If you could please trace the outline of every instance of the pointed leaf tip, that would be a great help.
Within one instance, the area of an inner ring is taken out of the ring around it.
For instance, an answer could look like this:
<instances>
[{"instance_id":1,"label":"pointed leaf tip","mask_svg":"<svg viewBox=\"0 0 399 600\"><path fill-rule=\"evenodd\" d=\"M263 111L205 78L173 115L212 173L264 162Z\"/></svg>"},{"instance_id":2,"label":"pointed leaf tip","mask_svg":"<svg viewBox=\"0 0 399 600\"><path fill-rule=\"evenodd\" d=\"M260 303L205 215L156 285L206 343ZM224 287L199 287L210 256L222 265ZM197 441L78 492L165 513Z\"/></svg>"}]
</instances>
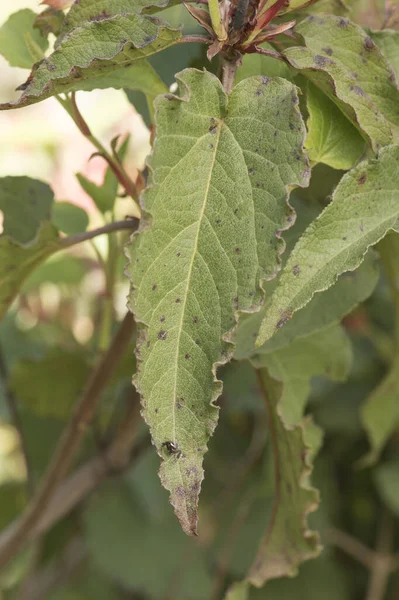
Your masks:
<instances>
[{"instance_id":1,"label":"pointed leaf tip","mask_svg":"<svg viewBox=\"0 0 399 600\"><path fill-rule=\"evenodd\" d=\"M284 246L279 233L293 224L293 215L288 203L288 188L293 185L307 185L309 174L308 162L303 150L305 128L299 111L296 87L286 80L261 77L249 78L237 85L227 97L218 79L210 73L188 68L177 76L180 86L180 97L166 95L156 100L157 115L155 148L149 164L152 171L151 185L144 194L145 216L139 233L127 248L132 289L129 301L140 327L140 337L138 346L139 366L136 384L143 398L143 414L150 428L154 444L163 460L160 472L162 483L170 491L172 504L186 534L196 534L198 498L203 477L202 461L218 418L218 409L214 403L221 392L221 384L215 378L217 366L228 361L231 355L230 336L236 324L237 311L258 311L262 300L261 279L273 277L278 269L279 256Z\"/></svg>"}]
</instances>

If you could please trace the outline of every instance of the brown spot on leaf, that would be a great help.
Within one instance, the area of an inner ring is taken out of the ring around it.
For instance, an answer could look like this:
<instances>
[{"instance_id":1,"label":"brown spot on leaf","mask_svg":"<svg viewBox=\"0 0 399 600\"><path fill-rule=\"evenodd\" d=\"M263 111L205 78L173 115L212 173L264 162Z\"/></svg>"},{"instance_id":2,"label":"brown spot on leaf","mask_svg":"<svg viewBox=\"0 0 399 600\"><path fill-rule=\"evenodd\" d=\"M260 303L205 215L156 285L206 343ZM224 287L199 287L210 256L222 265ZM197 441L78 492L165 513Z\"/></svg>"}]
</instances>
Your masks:
<instances>
[{"instance_id":1,"label":"brown spot on leaf","mask_svg":"<svg viewBox=\"0 0 399 600\"><path fill-rule=\"evenodd\" d=\"M359 178L358 181L359 184L362 185L367 181L367 176L366 172L363 172Z\"/></svg>"},{"instance_id":2,"label":"brown spot on leaf","mask_svg":"<svg viewBox=\"0 0 399 600\"><path fill-rule=\"evenodd\" d=\"M291 311L288 310L283 312L279 321L277 322L276 327L278 329L279 329L287 322L291 319L292 315Z\"/></svg>"},{"instance_id":3,"label":"brown spot on leaf","mask_svg":"<svg viewBox=\"0 0 399 600\"><path fill-rule=\"evenodd\" d=\"M167 332L163 330L160 330L158 333L158 339L164 341L167 337Z\"/></svg>"}]
</instances>

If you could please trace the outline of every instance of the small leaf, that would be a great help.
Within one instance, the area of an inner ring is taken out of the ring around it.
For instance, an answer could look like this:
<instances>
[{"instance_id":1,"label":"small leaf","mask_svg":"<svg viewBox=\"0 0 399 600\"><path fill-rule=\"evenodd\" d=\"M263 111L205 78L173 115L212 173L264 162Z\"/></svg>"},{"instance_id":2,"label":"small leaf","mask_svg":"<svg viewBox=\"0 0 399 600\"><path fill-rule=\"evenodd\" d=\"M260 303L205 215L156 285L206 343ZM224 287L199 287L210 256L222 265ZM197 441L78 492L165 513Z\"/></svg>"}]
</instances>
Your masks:
<instances>
[{"instance_id":1,"label":"small leaf","mask_svg":"<svg viewBox=\"0 0 399 600\"><path fill-rule=\"evenodd\" d=\"M76 234L85 231L89 223L87 212L80 207L68 202L56 202L53 207L52 214L52 222L60 231L68 235Z\"/></svg>"},{"instance_id":2,"label":"small leaf","mask_svg":"<svg viewBox=\"0 0 399 600\"><path fill-rule=\"evenodd\" d=\"M101 20L87 22L73 30L66 36L54 52L47 58L35 65L27 82L21 86L23 93L18 102L1 104L0 111L20 107L35 103L57 94L73 91L94 89L102 85L99 80L110 77L115 70L119 70L118 81L121 79L120 69L129 67L135 62L158 52L176 43L181 37L181 31L172 29L157 19L136 14L127 14ZM126 78L121 85L126 86Z\"/></svg>"},{"instance_id":3,"label":"small leaf","mask_svg":"<svg viewBox=\"0 0 399 600\"><path fill-rule=\"evenodd\" d=\"M367 433L371 447L370 453L361 461L363 465L369 465L375 463L388 440L399 427L399 358L397 355L388 373L377 388L372 393L364 405L361 410L361 417L363 425Z\"/></svg>"},{"instance_id":4,"label":"small leaf","mask_svg":"<svg viewBox=\"0 0 399 600\"><path fill-rule=\"evenodd\" d=\"M221 391L221 383L215 380L215 366L228 361L230 349L227 341L236 324L236 311L259 311L262 294L259 283L262 278L275 276L281 247L280 232L292 224L292 213L287 204L287 185L306 185L309 173L306 159L303 153L304 126L297 107L298 101L295 87L284 79L250 78L236 85L228 99L217 78L209 73L188 69L178 75L182 97L166 96L157 99L157 136L150 166L153 172L152 183L144 197L145 208L150 214L128 250L130 261L128 273L133 283L130 305L141 325L139 346L140 363L136 384L143 397L143 410L158 452L163 458L160 474L163 483L171 492L171 501L185 531L192 534L196 531L198 495L203 477L202 460L208 439L216 426L218 411L214 404ZM177 453L171 452L165 443L174 443Z\"/></svg>"},{"instance_id":5,"label":"small leaf","mask_svg":"<svg viewBox=\"0 0 399 600\"><path fill-rule=\"evenodd\" d=\"M321 162L335 169L348 170L359 160L365 149L365 142L358 132L334 103L321 91L309 82L307 89L307 105L309 116L307 123L308 134L305 145L310 160L317 163Z\"/></svg>"},{"instance_id":6,"label":"small leaf","mask_svg":"<svg viewBox=\"0 0 399 600\"><path fill-rule=\"evenodd\" d=\"M377 467L375 474L375 481L377 489L385 504L396 516L399 516L399 460L391 460L390 462L384 463Z\"/></svg>"},{"instance_id":7,"label":"small leaf","mask_svg":"<svg viewBox=\"0 0 399 600\"><path fill-rule=\"evenodd\" d=\"M32 53L32 46L29 41L34 43L39 49L41 59L48 46L47 40L41 36L40 32L34 29L34 23L37 15L29 9L23 9L11 15L6 23L4 23L0 29L0 54L4 56L11 66L30 69L37 58Z\"/></svg>"},{"instance_id":8,"label":"small leaf","mask_svg":"<svg viewBox=\"0 0 399 600\"><path fill-rule=\"evenodd\" d=\"M119 183L115 175L110 167L108 167L102 185L98 185L91 181L81 174L76 175L80 184L85 191L93 200L100 212L105 213L113 210L118 190ZM123 163L128 148L129 138L127 138L123 143L117 154L119 160Z\"/></svg>"},{"instance_id":9,"label":"small leaf","mask_svg":"<svg viewBox=\"0 0 399 600\"><path fill-rule=\"evenodd\" d=\"M279 403L282 392L282 385L270 378L265 368L258 373L265 392L265 397L268 408L269 422L273 444L274 461L275 495L273 512L263 541L247 578L249 582L257 587L261 587L269 580L282 577L295 575L301 562L317 556L321 550L317 533L309 530L307 524L307 515L317 509L319 498L318 492L310 484L309 479L312 469L312 461L321 444L321 432L309 419L290 428L287 426L279 408Z\"/></svg>"},{"instance_id":10,"label":"small leaf","mask_svg":"<svg viewBox=\"0 0 399 600\"><path fill-rule=\"evenodd\" d=\"M335 102L340 110L359 128L360 132L368 138L374 150L399 139L399 92L395 75L390 65L369 36L358 26L346 19L331 16L312 16L304 20L297 26L296 31L304 39L305 47L289 47L284 53L290 65L299 70Z\"/></svg>"},{"instance_id":11,"label":"small leaf","mask_svg":"<svg viewBox=\"0 0 399 600\"><path fill-rule=\"evenodd\" d=\"M262 323L256 345L261 346L289 320L295 312L307 304L317 292L328 289L342 272L355 270L362 261L367 249L378 242L389 230L398 226L399 212L399 146L391 146L381 150L379 158L364 162L344 176L336 189L332 201L316 220L307 229L294 248L283 270L277 287L266 306L264 319Z\"/></svg>"}]
</instances>

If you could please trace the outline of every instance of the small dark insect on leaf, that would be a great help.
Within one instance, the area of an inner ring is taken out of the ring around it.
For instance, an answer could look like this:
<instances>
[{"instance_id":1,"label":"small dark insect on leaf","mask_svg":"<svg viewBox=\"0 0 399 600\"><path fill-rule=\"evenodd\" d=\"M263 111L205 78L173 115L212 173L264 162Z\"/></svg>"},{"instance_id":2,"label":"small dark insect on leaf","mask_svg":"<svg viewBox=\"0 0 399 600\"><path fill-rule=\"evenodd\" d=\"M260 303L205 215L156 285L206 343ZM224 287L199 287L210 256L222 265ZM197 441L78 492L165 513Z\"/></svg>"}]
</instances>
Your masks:
<instances>
[{"instance_id":1,"label":"small dark insect on leaf","mask_svg":"<svg viewBox=\"0 0 399 600\"><path fill-rule=\"evenodd\" d=\"M175 455L177 457L175 458L180 458L182 453L177 443L170 441L166 441L162 443L162 448L166 447L167 452L171 455Z\"/></svg>"}]
</instances>

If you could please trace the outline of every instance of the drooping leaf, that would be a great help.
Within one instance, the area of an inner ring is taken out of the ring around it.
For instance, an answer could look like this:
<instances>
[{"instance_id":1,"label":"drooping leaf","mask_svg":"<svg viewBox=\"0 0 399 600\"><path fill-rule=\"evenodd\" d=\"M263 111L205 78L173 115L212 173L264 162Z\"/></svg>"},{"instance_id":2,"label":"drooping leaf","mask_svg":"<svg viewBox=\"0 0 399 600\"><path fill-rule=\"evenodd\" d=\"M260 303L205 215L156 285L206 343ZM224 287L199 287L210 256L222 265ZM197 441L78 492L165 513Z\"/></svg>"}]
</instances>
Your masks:
<instances>
[{"instance_id":1,"label":"drooping leaf","mask_svg":"<svg viewBox=\"0 0 399 600\"><path fill-rule=\"evenodd\" d=\"M274 380L283 382L283 388L279 406L280 414L284 417L284 421L287 426L294 426L301 420L310 391L310 386L312 377L324 375L335 381L345 381L350 371L352 356L351 346L348 338L340 326L333 325L320 331L298 339L289 345L278 350L265 354L255 356L250 360L256 368L266 367L270 375Z\"/></svg>"},{"instance_id":2,"label":"drooping leaf","mask_svg":"<svg viewBox=\"0 0 399 600\"><path fill-rule=\"evenodd\" d=\"M0 54L4 56L11 66L30 69L34 63L43 56L48 46L47 40L41 35L39 31L34 29L34 23L37 15L29 9L23 9L11 15L6 23L4 23L0 29Z\"/></svg>"},{"instance_id":3,"label":"drooping leaf","mask_svg":"<svg viewBox=\"0 0 399 600\"><path fill-rule=\"evenodd\" d=\"M309 113L309 118L307 122L308 135L305 144L310 160L316 163L324 163L335 169L348 170L360 159L365 149L365 142L356 129L348 120L336 105L321 91L309 82L307 89L307 106Z\"/></svg>"},{"instance_id":4,"label":"drooping leaf","mask_svg":"<svg viewBox=\"0 0 399 600\"><path fill-rule=\"evenodd\" d=\"M359 129L369 140L374 150L399 140L399 92L395 75L389 63L379 50L371 38L358 26L346 19L331 16L311 16L300 23L296 29L304 41L305 46L288 48L284 53L290 65L299 70L336 103L338 107Z\"/></svg>"},{"instance_id":5,"label":"drooping leaf","mask_svg":"<svg viewBox=\"0 0 399 600\"><path fill-rule=\"evenodd\" d=\"M58 229L60 231L68 235L76 234L85 231L89 223L88 213L80 207L69 202L58 202L54 204L52 212L52 222Z\"/></svg>"},{"instance_id":6,"label":"drooping leaf","mask_svg":"<svg viewBox=\"0 0 399 600\"><path fill-rule=\"evenodd\" d=\"M376 44L387 59L390 63L395 71L398 79L399 77L399 31L389 30L374 31L370 31L370 35Z\"/></svg>"},{"instance_id":7,"label":"drooping leaf","mask_svg":"<svg viewBox=\"0 0 399 600\"><path fill-rule=\"evenodd\" d=\"M282 385L270 377L265 368L258 372L265 392L265 397L268 408L268 418L273 442L275 487L273 513L263 540L254 563L251 568L247 578L249 582L257 587L262 587L268 580L295 575L301 562L317 556L321 550L317 533L309 530L307 523L308 514L316 510L319 500L318 492L311 485L309 479L312 469L312 461L321 444L320 430L309 420L304 421L291 428L287 426L279 406L282 390Z\"/></svg>"},{"instance_id":8,"label":"drooping leaf","mask_svg":"<svg viewBox=\"0 0 399 600\"><path fill-rule=\"evenodd\" d=\"M115 70L119 71L116 76L119 85L128 86L128 79L121 76L120 69L129 67L139 61L176 43L181 37L181 31L169 28L167 24L154 18L137 14L128 14L87 22L72 30L49 57L35 65L27 82L21 86L23 93L18 102L1 104L0 110L17 108L38 102L56 94L79 90L88 90L105 85L100 80L106 77L109 86L113 86L111 75ZM143 78L140 64L137 73Z\"/></svg>"},{"instance_id":9,"label":"drooping leaf","mask_svg":"<svg viewBox=\"0 0 399 600\"><path fill-rule=\"evenodd\" d=\"M266 341L292 317L295 312L307 304L317 292L328 289L342 272L356 270L368 248L379 241L389 230L398 226L399 212L399 146L389 146L380 151L379 158L364 162L344 176L334 193L332 201L316 220L310 225L294 248L282 272L278 285L267 305L256 346L260 346Z\"/></svg>"},{"instance_id":10,"label":"drooping leaf","mask_svg":"<svg viewBox=\"0 0 399 600\"><path fill-rule=\"evenodd\" d=\"M255 341L262 321L264 317L266 308L262 307L261 311L253 315L242 315L235 337L236 348L235 357L238 361L249 357L255 353L270 353L287 346L296 340L314 333L340 321L358 305L370 296L378 281L379 271L375 253L369 252L360 267L354 271L342 274L331 288L314 296L309 304L294 314L293 318L283 327L276 332L263 346L255 349Z\"/></svg>"},{"instance_id":11,"label":"drooping leaf","mask_svg":"<svg viewBox=\"0 0 399 600\"><path fill-rule=\"evenodd\" d=\"M292 217L287 202L287 185L306 185L308 176L307 162L302 152L304 128L297 106L296 88L287 81L262 77L248 79L236 86L228 100L216 76L189 68L178 76L182 98L167 96L157 100L157 137L150 165L153 172L152 185L145 194L145 207L151 217L128 249L130 261L128 273L133 283L130 304L142 329L139 344L140 365L136 383L143 396L143 409L157 450L163 459L160 472L163 484L171 491L171 501L185 531L196 532L198 494L203 476L202 459L209 438L216 424L218 411L214 403L221 391L219 382L215 381L215 365L228 361L229 346L226 340L236 323L236 311L258 310L261 297L260 280L275 274L282 242L278 240L279 232L291 225ZM167 442L172 442L178 454L168 451Z\"/></svg>"},{"instance_id":12,"label":"drooping leaf","mask_svg":"<svg viewBox=\"0 0 399 600\"><path fill-rule=\"evenodd\" d=\"M39 361L27 360L17 363L12 370L10 381L10 386L17 399L26 407L39 416L54 417L61 419L67 419L81 393L89 373L89 366L82 352L73 353L58 349L53 349Z\"/></svg>"}]
</instances>

